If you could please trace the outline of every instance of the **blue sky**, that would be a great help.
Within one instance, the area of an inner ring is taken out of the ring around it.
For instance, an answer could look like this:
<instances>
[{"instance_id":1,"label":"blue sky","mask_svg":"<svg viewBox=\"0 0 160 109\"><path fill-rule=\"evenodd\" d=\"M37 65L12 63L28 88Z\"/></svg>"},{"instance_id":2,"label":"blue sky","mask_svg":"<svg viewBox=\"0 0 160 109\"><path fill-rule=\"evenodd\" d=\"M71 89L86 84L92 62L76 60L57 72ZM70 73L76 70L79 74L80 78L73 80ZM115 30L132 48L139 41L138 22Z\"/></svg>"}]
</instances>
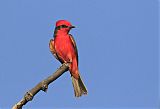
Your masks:
<instances>
[{"instance_id":1,"label":"blue sky","mask_svg":"<svg viewBox=\"0 0 160 109\"><path fill-rule=\"evenodd\" d=\"M48 45L49 41L52 37L55 26L55 22L60 19L66 19L76 26L71 32L77 43L79 54L79 68L83 79L89 91L88 95L80 98L74 98L74 94L70 76L68 72L63 75L50 85L47 93L41 92L34 97L33 101L28 103L25 107L32 108L51 108L55 107L62 108L94 108L98 107L105 108L154 108L158 107L159 100L158 97L158 19L158 1L154 0L78 0L29 0L0 0L0 51L0 82L1 86L0 97L0 108L10 107L22 98L25 92L32 88L39 82L53 73L61 65L52 55L49 50Z\"/></svg>"}]
</instances>

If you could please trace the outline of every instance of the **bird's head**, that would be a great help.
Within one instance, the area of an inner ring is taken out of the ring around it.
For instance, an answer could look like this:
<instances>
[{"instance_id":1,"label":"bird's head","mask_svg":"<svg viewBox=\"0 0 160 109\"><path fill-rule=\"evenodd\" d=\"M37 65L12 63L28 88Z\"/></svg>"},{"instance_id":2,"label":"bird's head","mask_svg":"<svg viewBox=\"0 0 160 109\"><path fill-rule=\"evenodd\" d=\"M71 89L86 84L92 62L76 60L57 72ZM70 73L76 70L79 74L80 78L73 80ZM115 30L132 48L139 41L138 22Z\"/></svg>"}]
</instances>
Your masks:
<instances>
[{"instance_id":1,"label":"bird's head","mask_svg":"<svg viewBox=\"0 0 160 109\"><path fill-rule=\"evenodd\" d=\"M69 21L65 20L58 20L56 23L56 29L59 30L69 32L69 29L70 31L73 27L74 28L76 27L72 25Z\"/></svg>"}]
</instances>

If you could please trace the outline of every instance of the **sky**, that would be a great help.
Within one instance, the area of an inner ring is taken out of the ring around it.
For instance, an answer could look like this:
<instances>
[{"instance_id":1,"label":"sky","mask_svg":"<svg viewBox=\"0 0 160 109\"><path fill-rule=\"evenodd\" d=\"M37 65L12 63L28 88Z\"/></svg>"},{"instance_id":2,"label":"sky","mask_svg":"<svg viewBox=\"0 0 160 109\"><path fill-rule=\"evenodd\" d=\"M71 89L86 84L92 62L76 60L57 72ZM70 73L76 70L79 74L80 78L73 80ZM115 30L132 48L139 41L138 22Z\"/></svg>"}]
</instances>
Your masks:
<instances>
[{"instance_id":1,"label":"sky","mask_svg":"<svg viewBox=\"0 0 160 109\"><path fill-rule=\"evenodd\" d=\"M77 44L79 56L79 70L88 90L88 95L80 98L75 98L69 72L67 72L55 81L49 85L48 93L39 92L32 101L27 103L24 108L82 108L122 108L155 109L159 107L160 99L159 89L160 89L158 72L159 74L158 57L159 52L158 25L158 1L154 0L1 0L0 4L0 81L1 90L0 91L0 108L10 108L24 96L25 92L33 88L36 84L56 71L61 65L52 55L49 50L48 44L53 35L56 20L65 19L71 22L76 28L71 30L70 32L74 37Z\"/></svg>"}]
</instances>

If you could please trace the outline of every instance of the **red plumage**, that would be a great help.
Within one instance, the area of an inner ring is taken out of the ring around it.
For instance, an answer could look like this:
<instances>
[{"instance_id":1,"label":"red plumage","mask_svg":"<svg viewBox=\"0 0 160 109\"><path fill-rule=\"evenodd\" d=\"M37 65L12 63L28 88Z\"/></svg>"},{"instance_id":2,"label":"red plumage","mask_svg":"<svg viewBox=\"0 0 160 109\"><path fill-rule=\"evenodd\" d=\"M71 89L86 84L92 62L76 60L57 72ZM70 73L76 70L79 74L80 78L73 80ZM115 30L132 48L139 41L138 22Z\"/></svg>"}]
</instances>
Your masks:
<instances>
[{"instance_id":1,"label":"red plumage","mask_svg":"<svg viewBox=\"0 0 160 109\"><path fill-rule=\"evenodd\" d=\"M74 88L76 98L77 97L81 96L83 94L87 94L87 90L83 82L79 73L78 66L78 53L75 41L72 35L68 34L71 29L75 27L71 25L71 23L65 20L60 20L56 22L56 26L54 34L54 41L52 38L50 41L50 50L55 57L62 63L70 62L69 70L71 74L73 86Z\"/></svg>"}]
</instances>

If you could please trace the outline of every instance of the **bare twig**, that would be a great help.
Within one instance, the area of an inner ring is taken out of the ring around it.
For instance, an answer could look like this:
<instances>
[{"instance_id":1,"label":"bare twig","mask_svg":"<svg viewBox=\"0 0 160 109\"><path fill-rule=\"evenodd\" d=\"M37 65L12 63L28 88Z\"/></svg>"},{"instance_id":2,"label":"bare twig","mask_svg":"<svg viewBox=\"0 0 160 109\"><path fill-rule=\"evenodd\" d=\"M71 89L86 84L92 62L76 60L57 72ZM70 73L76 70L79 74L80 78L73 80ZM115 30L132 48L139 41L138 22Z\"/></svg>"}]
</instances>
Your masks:
<instances>
[{"instance_id":1,"label":"bare twig","mask_svg":"<svg viewBox=\"0 0 160 109\"><path fill-rule=\"evenodd\" d=\"M68 71L69 63L63 63L65 64L61 64L63 65L54 73L50 76L39 83L33 88L27 92L26 93L22 99L11 108L14 109L22 109L22 106L26 104L27 102L32 100L35 95L41 90L45 92L47 91L48 87L49 84L61 76L64 72Z\"/></svg>"}]
</instances>

